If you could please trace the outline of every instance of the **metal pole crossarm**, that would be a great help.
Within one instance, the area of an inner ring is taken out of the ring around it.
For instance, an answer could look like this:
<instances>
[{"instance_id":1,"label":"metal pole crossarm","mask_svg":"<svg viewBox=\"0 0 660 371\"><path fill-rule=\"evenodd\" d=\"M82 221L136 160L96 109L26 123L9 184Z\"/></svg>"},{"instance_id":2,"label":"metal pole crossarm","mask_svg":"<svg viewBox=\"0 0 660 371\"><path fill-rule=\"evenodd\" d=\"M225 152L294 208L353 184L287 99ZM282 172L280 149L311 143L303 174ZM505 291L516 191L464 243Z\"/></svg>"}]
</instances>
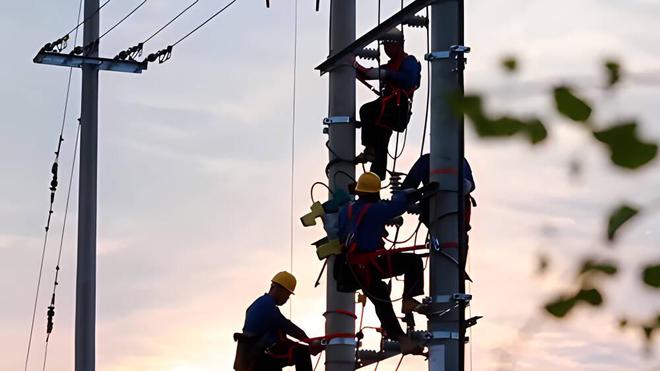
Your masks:
<instances>
[{"instance_id":1,"label":"metal pole crossarm","mask_svg":"<svg viewBox=\"0 0 660 371\"><path fill-rule=\"evenodd\" d=\"M147 68L148 63L145 61L142 62L126 60L120 60L96 57L88 56L79 56L68 54L41 51L33 58L34 63L53 65L59 66L81 68L85 65L95 66L97 70L103 70L119 72L136 73L140 73Z\"/></svg>"},{"instance_id":2,"label":"metal pole crossarm","mask_svg":"<svg viewBox=\"0 0 660 371\"><path fill-rule=\"evenodd\" d=\"M394 27L404 23L407 19L426 7L435 3L447 1L448 0L416 0L386 20L376 27L369 31L346 47L330 56L327 60L315 68L320 71L321 75L327 72L340 61L357 50L365 47L385 34Z\"/></svg>"}]
</instances>

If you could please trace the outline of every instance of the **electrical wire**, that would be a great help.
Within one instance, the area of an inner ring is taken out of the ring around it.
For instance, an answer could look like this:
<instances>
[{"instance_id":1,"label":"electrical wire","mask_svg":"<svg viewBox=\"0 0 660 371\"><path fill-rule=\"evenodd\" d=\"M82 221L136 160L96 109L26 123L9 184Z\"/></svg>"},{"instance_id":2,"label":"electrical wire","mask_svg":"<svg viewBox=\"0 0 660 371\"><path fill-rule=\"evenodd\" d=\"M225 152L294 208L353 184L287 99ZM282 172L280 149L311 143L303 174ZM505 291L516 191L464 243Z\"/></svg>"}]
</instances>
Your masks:
<instances>
[{"instance_id":1,"label":"electrical wire","mask_svg":"<svg viewBox=\"0 0 660 371\"><path fill-rule=\"evenodd\" d=\"M420 157L424 154L424 150L426 138L427 128L428 122L430 101L431 81L431 62L427 60L427 84L426 105L424 123L422 138L422 142L420 152ZM427 25L426 30L426 50L427 56L430 52L430 26ZM429 15L428 7L426 7L426 17L428 21Z\"/></svg>"},{"instance_id":2,"label":"electrical wire","mask_svg":"<svg viewBox=\"0 0 660 371\"><path fill-rule=\"evenodd\" d=\"M148 0L144 0L130 12L120 20L117 22L110 28L95 40L95 42L97 42L112 31L127 19L131 16L145 4L146 4Z\"/></svg>"},{"instance_id":3,"label":"electrical wire","mask_svg":"<svg viewBox=\"0 0 660 371\"><path fill-rule=\"evenodd\" d=\"M68 187L62 228L59 246L58 256L55 271L55 275L52 294L51 297L51 306L54 311L55 306L56 290L59 284L58 279L59 276L61 259L65 234L69 207L73 181L75 170L76 161L78 153L78 146L81 126L79 122L74 147L74 151ZM49 321L51 328L47 332L42 371L45 371L48 351L49 340L52 329L52 317Z\"/></svg>"},{"instance_id":4,"label":"electrical wire","mask_svg":"<svg viewBox=\"0 0 660 371\"><path fill-rule=\"evenodd\" d=\"M99 41L115 29L131 16L138 10L147 3L148 0L143 0L143 1L117 22L102 34L93 41L83 46L79 46L74 49L73 54L83 54L88 55L97 50Z\"/></svg>"},{"instance_id":5,"label":"electrical wire","mask_svg":"<svg viewBox=\"0 0 660 371\"><path fill-rule=\"evenodd\" d=\"M332 195L333 191L332 191L329 186L322 182L318 181L314 183L313 183L310 189L310 194L312 202L312 203L316 202L314 198L314 189L317 185L321 185L328 189L328 190Z\"/></svg>"},{"instance_id":6,"label":"electrical wire","mask_svg":"<svg viewBox=\"0 0 660 371\"><path fill-rule=\"evenodd\" d=\"M50 203L47 221L45 229L44 239L37 282L30 329L25 361L24 370L27 371L28 368L35 321L44 263L45 255L50 227L50 223L53 212L53 206L55 197L55 193L57 185L57 173L59 156L63 139L64 130L68 108L73 68L70 66L67 81L67 85L62 120L55 158L52 169L53 177L50 189L51 190ZM77 42L79 26L87 20L82 22L70 32L67 35L75 31L74 42ZM82 13L83 0L80 0L78 10L77 21L79 21ZM96 12L97 12L111 0L107 0Z\"/></svg>"},{"instance_id":7,"label":"electrical wire","mask_svg":"<svg viewBox=\"0 0 660 371\"><path fill-rule=\"evenodd\" d=\"M205 25L217 16L223 12L237 1L238 0L233 0L230 2L203 22L181 38L171 45L173 47L183 41Z\"/></svg>"},{"instance_id":8,"label":"electrical wire","mask_svg":"<svg viewBox=\"0 0 660 371\"><path fill-rule=\"evenodd\" d=\"M293 275L294 259L294 197L295 153L295 139L296 117L296 103L297 61L297 47L298 25L298 0L295 0L294 5L294 20L293 55L293 69L292 73L293 77L292 90L292 108L291 143L291 157L290 202L290 271ZM290 300L289 305L290 317L292 317L292 305L293 300Z\"/></svg>"},{"instance_id":9,"label":"electrical wire","mask_svg":"<svg viewBox=\"0 0 660 371\"><path fill-rule=\"evenodd\" d=\"M65 34L65 35L69 35L75 31L76 31L90 19L93 17L104 7L112 0L106 0L103 4L99 6L99 8L81 22L78 23L75 27ZM79 17L77 20L79 21Z\"/></svg>"},{"instance_id":10,"label":"electrical wire","mask_svg":"<svg viewBox=\"0 0 660 371\"><path fill-rule=\"evenodd\" d=\"M199 2L199 0L195 0L194 2L189 5L169 21L150 36L143 41L142 44L145 44L151 40L157 35L165 29L171 24L184 14Z\"/></svg>"}]
</instances>

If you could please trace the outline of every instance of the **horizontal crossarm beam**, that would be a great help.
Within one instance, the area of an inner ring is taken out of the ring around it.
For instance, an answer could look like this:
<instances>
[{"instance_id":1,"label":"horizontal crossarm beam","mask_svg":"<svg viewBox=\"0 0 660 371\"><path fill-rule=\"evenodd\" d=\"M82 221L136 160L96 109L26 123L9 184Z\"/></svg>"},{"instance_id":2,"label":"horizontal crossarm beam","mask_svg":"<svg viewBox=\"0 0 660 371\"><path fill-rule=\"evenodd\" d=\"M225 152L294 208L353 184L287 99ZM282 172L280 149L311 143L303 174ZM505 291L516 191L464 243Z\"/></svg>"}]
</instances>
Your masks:
<instances>
[{"instance_id":1,"label":"horizontal crossarm beam","mask_svg":"<svg viewBox=\"0 0 660 371\"><path fill-rule=\"evenodd\" d=\"M447 0L415 0L407 6L347 46L343 49L330 56L327 60L315 68L320 71L321 75L327 72L340 61L357 50L365 47L385 34L394 27L400 25L409 17L414 15L421 10L434 3Z\"/></svg>"},{"instance_id":2,"label":"horizontal crossarm beam","mask_svg":"<svg viewBox=\"0 0 660 371\"><path fill-rule=\"evenodd\" d=\"M117 60L105 58L91 57L82 56L67 54L40 51L34 59L33 58L34 63L80 68L84 65L94 65L100 70L105 70L118 72L139 73L147 69L147 62L141 62L126 60Z\"/></svg>"}]
</instances>

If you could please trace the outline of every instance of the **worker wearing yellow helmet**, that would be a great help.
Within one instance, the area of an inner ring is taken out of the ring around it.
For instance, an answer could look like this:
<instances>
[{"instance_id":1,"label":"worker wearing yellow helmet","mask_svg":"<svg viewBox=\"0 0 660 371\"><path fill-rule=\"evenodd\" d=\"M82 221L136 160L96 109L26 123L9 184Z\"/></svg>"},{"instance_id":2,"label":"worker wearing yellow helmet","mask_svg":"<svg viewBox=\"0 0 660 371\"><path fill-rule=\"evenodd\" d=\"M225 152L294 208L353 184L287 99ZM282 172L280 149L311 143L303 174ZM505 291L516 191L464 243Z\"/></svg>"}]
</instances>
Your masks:
<instances>
[{"instance_id":1,"label":"worker wearing yellow helmet","mask_svg":"<svg viewBox=\"0 0 660 371\"><path fill-rule=\"evenodd\" d=\"M334 273L339 291L350 292L360 288L373 303L387 337L400 343L402 353L415 353L421 351L420 347L408 337L402 329L392 306L389 289L383 279L404 275L404 284L402 312L409 315L413 311L422 311L421 304L413 298L423 294L424 280L422 259L418 255L400 252L390 255L379 255L378 251L384 249L384 239L388 222L406 212L411 202L417 198L416 190L406 190L396 193L389 202L380 199L381 180L375 173L367 172L359 177L355 189L358 200L347 205L340 211L338 219L339 235L346 252L337 257ZM355 259L361 255L368 258L359 262Z\"/></svg>"},{"instance_id":2,"label":"worker wearing yellow helmet","mask_svg":"<svg viewBox=\"0 0 660 371\"><path fill-rule=\"evenodd\" d=\"M254 301L248 308L242 334L235 334L238 345L234 369L238 371L281 371L283 367L295 365L296 371L312 371L310 352L316 354L322 350L319 342L311 342L309 346L289 340L286 335L303 342L309 341L306 333L299 327L282 315L278 307L284 305L294 293L297 282L295 277L289 272L283 271L273 275L269 291Z\"/></svg>"}]
</instances>

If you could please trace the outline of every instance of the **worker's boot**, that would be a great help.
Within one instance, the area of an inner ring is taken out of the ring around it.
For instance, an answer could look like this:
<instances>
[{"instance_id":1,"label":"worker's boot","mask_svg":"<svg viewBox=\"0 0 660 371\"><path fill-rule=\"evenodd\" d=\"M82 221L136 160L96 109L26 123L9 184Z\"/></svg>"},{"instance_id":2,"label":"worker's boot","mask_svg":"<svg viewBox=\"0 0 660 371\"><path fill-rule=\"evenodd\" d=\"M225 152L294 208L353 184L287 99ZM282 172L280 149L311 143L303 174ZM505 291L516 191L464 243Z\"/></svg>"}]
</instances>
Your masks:
<instances>
[{"instance_id":1,"label":"worker's boot","mask_svg":"<svg viewBox=\"0 0 660 371\"><path fill-rule=\"evenodd\" d=\"M428 314L428 305L421 303L413 298L404 298L402 301L402 313L407 314L414 312L421 314Z\"/></svg>"},{"instance_id":2,"label":"worker's boot","mask_svg":"<svg viewBox=\"0 0 660 371\"><path fill-rule=\"evenodd\" d=\"M409 336L405 335L398 338L401 354L405 355L406 354L423 354L423 346L418 343Z\"/></svg>"}]
</instances>

